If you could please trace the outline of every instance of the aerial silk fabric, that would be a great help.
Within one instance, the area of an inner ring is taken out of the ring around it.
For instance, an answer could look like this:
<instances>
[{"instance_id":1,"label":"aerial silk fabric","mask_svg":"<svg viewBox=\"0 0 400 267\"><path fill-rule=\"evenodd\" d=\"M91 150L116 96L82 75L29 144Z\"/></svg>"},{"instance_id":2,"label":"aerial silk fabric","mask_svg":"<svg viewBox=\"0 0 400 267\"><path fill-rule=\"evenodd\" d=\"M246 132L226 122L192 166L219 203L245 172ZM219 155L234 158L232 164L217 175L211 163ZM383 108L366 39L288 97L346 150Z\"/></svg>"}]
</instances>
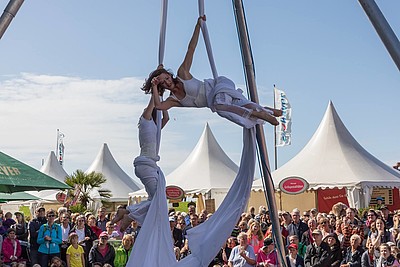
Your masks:
<instances>
[{"instance_id":1,"label":"aerial silk fabric","mask_svg":"<svg viewBox=\"0 0 400 267\"><path fill-rule=\"evenodd\" d=\"M130 212L129 216L133 219L137 220L142 226L140 233L137 238L126 266L171 266L175 262L175 257L173 251L173 242L168 217L168 210L165 189L166 185L165 178L163 173L154 160L150 159L146 159L142 157L135 159L135 164L144 164L151 168L151 176L156 169L158 175L157 182L157 188L152 200L142 202L138 204L127 207ZM156 150L158 155L161 137L161 111L157 111L157 143Z\"/></svg>"},{"instance_id":2,"label":"aerial silk fabric","mask_svg":"<svg viewBox=\"0 0 400 267\"><path fill-rule=\"evenodd\" d=\"M230 97L251 103L251 101L247 100L243 95L241 89L237 89L233 81L223 76L220 76L215 79L208 79L204 80L204 84L206 92L208 92L207 97L207 102L209 107L213 112L217 112L220 116L225 118L239 125L248 129L255 127L255 125L260 124L264 124L265 122L259 119L255 119L249 118L244 117L232 112L226 111L217 110L214 105L214 101L215 97L219 94L225 94L230 96Z\"/></svg>"},{"instance_id":3,"label":"aerial silk fabric","mask_svg":"<svg viewBox=\"0 0 400 267\"><path fill-rule=\"evenodd\" d=\"M255 139L255 128L248 129L243 128L243 146L241 162L238 173L226 197L218 209L208 220L197 226L187 231L187 237L189 241L190 255L178 262L175 259L173 248L171 231L169 226L167 205L165 191L165 179L160 169L159 171L158 188L152 201L149 202L149 208L140 232L133 248L131 255L127 264L128 267L150 266L155 267L173 267L177 266L198 267L203 267L208 265L219 251L221 247L230 235L233 228L240 217L241 213L245 210L250 195L251 187L254 175L256 154Z\"/></svg>"}]
</instances>

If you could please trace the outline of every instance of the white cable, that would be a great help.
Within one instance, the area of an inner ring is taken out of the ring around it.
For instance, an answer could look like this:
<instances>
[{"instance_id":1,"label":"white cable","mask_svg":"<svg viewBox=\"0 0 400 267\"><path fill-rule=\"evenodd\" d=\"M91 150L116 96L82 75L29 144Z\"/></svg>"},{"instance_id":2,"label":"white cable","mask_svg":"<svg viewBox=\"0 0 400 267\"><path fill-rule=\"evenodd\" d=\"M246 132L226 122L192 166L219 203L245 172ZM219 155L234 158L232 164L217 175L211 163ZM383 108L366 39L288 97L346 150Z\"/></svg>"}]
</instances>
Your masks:
<instances>
[{"instance_id":1,"label":"white cable","mask_svg":"<svg viewBox=\"0 0 400 267\"><path fill-rule=\"evenodd\" d=\"M167 14L168 0L160 0L162 1L161 18L160 33L159 40L159 44L158 63L163 65L165 48L166 30Z\"/></svg>"},{"instance_id":2,"label":"white cable","mask_svg":"<svg viewBox=\"0 0 400 267\"><path fill-rule=\"evenodd\" d=\"M218 75L214 59L212 51L211 43L210 41L208 32L206 22L202 20L201 23L201 27L202 33L206 47L206 50L208 55L210 66L211 67L214 79L215 79L219 76ZM199 14L199 16L203 16L205 15L204 8L204 0L198 0Z\"/></svg>"}]
</instances>

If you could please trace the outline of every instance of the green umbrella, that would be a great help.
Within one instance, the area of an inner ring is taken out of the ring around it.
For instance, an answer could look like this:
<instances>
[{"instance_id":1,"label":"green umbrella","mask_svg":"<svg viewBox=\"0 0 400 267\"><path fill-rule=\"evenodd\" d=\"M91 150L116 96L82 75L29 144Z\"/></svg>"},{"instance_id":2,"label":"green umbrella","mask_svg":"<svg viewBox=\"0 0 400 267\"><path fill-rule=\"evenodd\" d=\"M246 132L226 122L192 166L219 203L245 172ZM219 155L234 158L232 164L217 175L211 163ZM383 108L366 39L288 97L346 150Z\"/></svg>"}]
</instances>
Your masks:
<instances>
[{"instance_id":1,"label":"green umbrella","mask_svg":"<svg viewBox=\"0 0 400 267\"><path fill-rule=\"evenodd\" d=\"M0 192L7 193L19 192L24 191L36 191L50 189L70 189L69 186L27 165L1 152L0 153Z\"/></svg>"},{"instance_id":2,"label":"green umbrella","mask_svg":"<svg viewBox=\"0 0 400 267\"><path fill-rule=\"evenodd\" d=\"M41 198L35 196L28 193L22 192L16 192L11 194L5 193L0 193L0 202L4 203L4 202L20 200L37 200Z\"/></svg>"}]
</instances>

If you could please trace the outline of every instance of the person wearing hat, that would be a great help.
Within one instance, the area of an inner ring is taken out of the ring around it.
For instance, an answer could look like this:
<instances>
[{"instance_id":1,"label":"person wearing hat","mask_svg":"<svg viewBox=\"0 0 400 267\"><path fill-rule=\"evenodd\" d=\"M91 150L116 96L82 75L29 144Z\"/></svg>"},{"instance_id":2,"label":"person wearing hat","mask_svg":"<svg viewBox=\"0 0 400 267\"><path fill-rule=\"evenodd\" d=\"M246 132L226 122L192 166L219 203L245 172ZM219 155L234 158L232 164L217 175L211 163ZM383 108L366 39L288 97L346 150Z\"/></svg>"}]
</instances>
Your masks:
<instances>
[{"instance_id":1,"label":"person wearing hat","mask_svg":"<svg viewBox=\"0 0 400 267\"><path fill-rule=\"evenodd\" d=\"M28 227L29 236L30 250L30 255L31 265L38 264L38 253L39 245L37 241L39 230L42 225L47 223L47 220L45 216L45 208L43 207L38 207L35 214L37 218L35 218L29 222Z\"/></svg>"},{"instance_id":2,"label":"person wearing hat","mask_svg":"<svg viewBox=\"0 0 400 267\"><path fill-rule=\"evenodd\" d=\"M266 267L278 266L278 259L277 252L276 252L273 240L270 238L266 238L263 242L263 247L260 248L257 254L256 265L257 266L268 266Z\"/></svg>"},{"instance_id":3,"label":"person wearing hat","mask_svg":"<svg viewBox=\"0 0 400 267\"><path fill-rule=\"evenodd\" d=\"M330 233L330 234L325 237L324 237L323 241L327 243L329 246L331 250L330 258L331 260L331 267L340 267L343 258L342 254L342 251L338 237L335 233Z\"/></svg>"},{"instance_id":4,"label":"person wearing hat","mask_svg":"<svg viewBox=\"0 0 400 267\"><path fill-rule=\"evenodd\" d=\"M89 262L90 266L97 262L100 262L103 266L106 262L107 263L113 266L115 258L115 250L113 246L108 243L108 235L106 231L104 231L100 234L99 243L93 246L90 251L89 256Z\"/></svg>"},{"instance_id":5,"label":"person wearing hat","mask_svg":"<svg viewBox=\"0 0 400 267\"><path fill-rule=\"evenodd\" d=\"M14 228L9 228L7 231L7 236L4 240L2 245L3 263L6 265L11 265L11 263L19 261L21 256L22 251L21 246L19 241L16 237L16 232Z\"/></svg>"},{"instance_id":6,"label":"person wearing hat","mask_svg":"<svg viewBox=\"0 0 400 267\"><path fill-rule=\"evenodd\" d=\"M376 202L375 209L378 210L384 205L384 198L382 196L378 196L376 199Z\"/></svg>"},{"instance_id":7,"label":"person wearing hat","mask_svg":"<svg viewBox=\"0 0 400 267\"><path fill-rule=\"evenodd\" d=\"M312 236L314 239L314 243L311 244L307 246L306 254L304 259L305 267L325 267L330 265L330 255L331 251L329 246L327 243L323 242L322 238L323 238L321 230L316 229L312 232Z\"/></svg>"},{"instance_id":8,"label":"person wearing hat","mask_svg":"<svg viewBox=\"0 0 400 267\"><path fill-rule=\"evenodd\" d=\"M306 248L307 246L300 242L299 241L297 235L292 235L288 237L289 245L291 244L295 244L297 247L297 252L303 259L306 252Z\"/></svg>"},{"instance_id":9,"label":"person wearing hat","mask_svg":"<svg viewBox=\"0 0 400 267\"><path fill-rule=\"evenodd\" d=\"M298 253L298 248L297 244L293 243L289 244L288 247L287 246L289 253L286 257L287 266L290 267L304 267L304 259Z\"/></svg>"}]
</instances>

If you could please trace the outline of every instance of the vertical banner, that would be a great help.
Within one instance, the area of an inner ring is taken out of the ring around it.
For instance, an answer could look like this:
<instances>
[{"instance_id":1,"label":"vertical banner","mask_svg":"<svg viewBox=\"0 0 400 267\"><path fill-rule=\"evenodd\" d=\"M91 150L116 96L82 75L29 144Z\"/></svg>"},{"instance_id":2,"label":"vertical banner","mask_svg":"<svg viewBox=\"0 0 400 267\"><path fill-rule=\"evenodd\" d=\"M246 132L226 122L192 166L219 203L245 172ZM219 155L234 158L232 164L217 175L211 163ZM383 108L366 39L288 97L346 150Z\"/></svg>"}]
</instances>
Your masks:
<instances>
[{"instance_id":1,"label":"vertical banner","mask_svg":"<svg viewBox=\"0 0 400 267\"><path fill-rule=\"evenodd\" d=\"M64 150L65 148L63 142L63 138L66 136L58 130L57 145L57 158L61 166L63 166L64 158Z\"/></svg>"},{"instance_id":2,"label":"vertical banner","mask_svg":"<svg viewBox=\"0 0 400 267\"><path fill-rule=\"evenodd\" d=\"M283 113L282 115L279 119L280 124L276 127L276 146L283 146L290 145L291 143L291 106L284 91L274 88L275 108L277 109L281 109Z\"/></svg>"},{"instance_id":3,"label":"vertical banner","mask_svg":"<svg viewBox=\"0 0 400 267\"><path fill-rule=\"evenodd\" d=\"M323 212L328 213L332 210L333 205L338 204L336 203L341 202L349 206L348 200L347 199L346 190L343 188L340 189L336 188L331 189L327 188L328 189L318 189L317 192L318 206L317 208L319 212Z\"/></svg>"}]
</instances>

